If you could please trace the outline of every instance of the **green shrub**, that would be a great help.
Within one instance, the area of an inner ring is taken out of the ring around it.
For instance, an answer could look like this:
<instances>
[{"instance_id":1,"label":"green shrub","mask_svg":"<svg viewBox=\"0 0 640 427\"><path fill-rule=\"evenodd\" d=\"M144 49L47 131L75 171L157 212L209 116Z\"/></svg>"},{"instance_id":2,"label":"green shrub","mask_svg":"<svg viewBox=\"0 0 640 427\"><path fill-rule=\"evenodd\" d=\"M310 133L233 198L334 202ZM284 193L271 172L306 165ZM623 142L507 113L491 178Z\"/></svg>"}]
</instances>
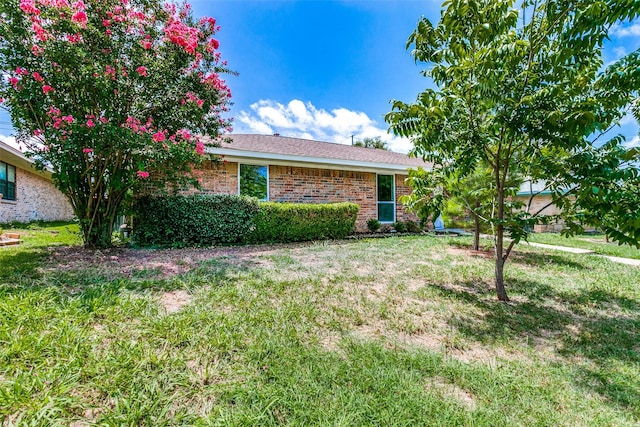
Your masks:
<instances>
[{"instance_id":1,"label":"green shrub","mask_svg":"<svg viewBox=\"0 0 640 427\"><path fill-rule=\"evenodd\" d=\"M418 233L422 232L422 230L419 224L413 221L406 221L405 223L407 231L411 233Z\"/></svg>"},{"instance_id":2,"label":"green shrub","mask_svg":"<svg viewBox=\"0 0 640 427\"><path fill-rule=\"evenodd\" d=\"M254 243L273 242L286 242L344 238L353 232L359 209L357 204L349 203L307 204L265 202L260 204L260 210L254 219L255 227L252 233L248 236L247 241Z\"/></svg>"},{"instance_id":3,"label":"green shrub","mask_svg":"<svg viewBox=\"0 0 640 427\"><path fill-rule=\"evenodd\" d=\"M381 225L380 221L375 218L372 218L367 221L367 227L370 232L375 232L380 229Z\"/></svg>"},{"instance_id":4,"label":"green shrub","mask_svg":"<svg viewBox=\"0 0 640 427\"><path fill-rule=\"evenodd\" d=\"M406 232L406 225L405 223L401 221L398 221L393 224L393 228L397 231L395 232L401 233Z\"/></svg>"},{"instance_id":5,"label":"green shrub","mask_svg":"<svg viewBox=\"0 0 640 427\"><path fill-rule=\"evenodd\" d=\"M219 243L232 243L242 241L251 230L253 224L253 220L259 209L258 201L256 199L234 195L204 195L200 194L187 196L163 196L153 197L147 196L139 198L134 202L133 210L134 214L134 223L133 242L138 245L145 246L155 245L180 247L192 245L209 245Z\"/></svg>"}]
</instances>

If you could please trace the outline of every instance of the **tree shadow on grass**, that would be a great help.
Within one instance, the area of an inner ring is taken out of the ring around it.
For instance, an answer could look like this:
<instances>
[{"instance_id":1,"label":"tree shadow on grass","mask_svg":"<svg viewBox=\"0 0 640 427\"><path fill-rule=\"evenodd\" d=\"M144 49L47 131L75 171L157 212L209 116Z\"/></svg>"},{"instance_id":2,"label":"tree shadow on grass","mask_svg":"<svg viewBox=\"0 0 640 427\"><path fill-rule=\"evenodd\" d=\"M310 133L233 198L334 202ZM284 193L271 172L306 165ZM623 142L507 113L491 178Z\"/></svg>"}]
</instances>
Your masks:
<instances>
[{"instance_id":1,"label":"tree shadow on grass","mask_svg":"<svg viewBox=\"0 0 640 427\"><path fill-rule=\"evenodd\" d=\"M508 262L521 265L540 267L554 265L566 267L574 269L593 269L588 259L585 255L584 262L577 262L568 258L564 255L559 253L524 252L518 251L518 246L516 246L508 258ZM466 242L450 242L449 246L468 251L470 255L475 256L482 254L486 258L494 259L494 252L493 248L484 246L478 251L474 251L471 244Z\"/></svg>"},{"instance_id":2,"label":"tree shadow on grass","mask_svg":"<svg viewBox=\"0 0 640 427\"><path fill-rule=\"evenodd\" d=\"M53 264L47 264L48 250L38 249L12 253L2 259L0 266L0 293L17 295L42 291L53 291L61 297L61 303L69 299L79 300L89 308L105 303L110 300L117 301L117 296L121 290L137 293L145 293L149 291L166 292L179 289L192 290L206 286L219 286L230 282L233 277L257 268L251 260L245 260L238 262L223 257L210 259L193 263L176 274L168 274L159 267L119 271L99 263L92 265L81 264L77 266L60 268Z\"/></svg>"},{"instance_id":3,"label":"tree shadow on grass","mask_svg":"<svg viewBox=\"0 0 640 427\"><path fill-rule=\"evenodd\" d=\"M637 378L637 370L628 366L640 366L640 304L635 300L599 289L565 292L554 289L549 285L532 280L523 280L512 278L509 282L510 292L515 301L507 304L497 302L486 284L472 281L457 283L455 287L431 286L444 296L467 303L476 309L452 316L449 320L450 325L466 338L483 344L498 345L514 338L528 338L533 351L542 343L545 347L553 348L557 356L573 367L577 373L575 380L578 385L586 390L596 392L640 417L640 408L636 405L640 398L640 385Z\"/></svg>"},{"instance_id":4,"label":"tree shadow on grass","mask_svg":"<svg viewBox=\"0 0 640 427\"><path fill-rule=\"evenodd\" d=\"M27 280L35 280L41 276L38 269L46 255L46 251L40 248L32 248L28 249L22 249L18 251L10 249L0 249L0 284L13 284Z\"/></svg>"}]
</instances>

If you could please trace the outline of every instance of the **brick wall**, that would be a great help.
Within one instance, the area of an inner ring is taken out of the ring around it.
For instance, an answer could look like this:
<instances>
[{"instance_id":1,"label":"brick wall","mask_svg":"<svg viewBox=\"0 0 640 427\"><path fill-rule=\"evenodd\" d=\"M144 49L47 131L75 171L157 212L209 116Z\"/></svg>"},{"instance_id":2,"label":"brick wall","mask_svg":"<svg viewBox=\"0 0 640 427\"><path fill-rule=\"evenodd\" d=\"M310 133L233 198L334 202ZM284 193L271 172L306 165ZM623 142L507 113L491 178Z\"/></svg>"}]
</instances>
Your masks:
<instances>
[{"instance_id":1,"label":"brick wall","mask_svg":"<svg viewBox=\"0 0 640 427\"><path fill-rule=\"evenodd\" d=\"M271 201L280 202L310 203L351 202L358 204L360 209L356 225L357 230L365 230L367 219L377 216L376 193L376 173L284 166L271 166L269 168L269 197Z\"/></svg>"},{"instance_id":2,"label":"brick wall","mask_svg":"<svg viewBox=\"0 0 640 427\"><path fill-rule=\"evenodd\" d=\"M408 178L408 175L395 175L396 201L396 221L408 221L419 222L417 215L406 210L403 205L400 201L400 197L404 195L408 195L411 191L409 187L405 183L406 178Z\"/></svg>"},{"instance_id":3,"label":"brick wall","mask_svg":"<svg viewBox=\"0 0 640 427\"><path fill-rule=\"evenodd\" d=\"M194 174L200 182L202 186L202 192L206 193L223 194L238 194L238 163L232 162L219 162L219 163L208 161L203 164Z\"/></svg>"},{"instance_id":4,"label":"brick wall","mask_svg":"<svg viewBox=\"0 0 640 427\"><path fill-rule=\"evenodd\" d=\"M357 231L366 231L366 220L377 217L376 180L376 173L367 172L271 165L269 169L269 200L277 202L309 203L352 202L361 206L356 224ZM203 192L210 193L238 194L238 163L234 162L216 164L212 163L208 164L198 172L198 176L202 183ZM396 197L409 193L409 188L404 185L405 175L396 175ZM396 216L398 220L408 220L417 221L417 217L405 211L397 199Z\"/></svg>"},{"instance_id":5,"label":"brick wall","mask_svg":"<svg viewBox=\"0 0 640 427\"><path fill-rule=\"evenodd\" d=\"M55 220L71 220L74 216L72 208L66 197L48 180L40 176L20 168L16 168L16 201L0 200L0 223L5 223L14 221L25 222L36 220L54 221Z\"/></svg>"}]
</instances>

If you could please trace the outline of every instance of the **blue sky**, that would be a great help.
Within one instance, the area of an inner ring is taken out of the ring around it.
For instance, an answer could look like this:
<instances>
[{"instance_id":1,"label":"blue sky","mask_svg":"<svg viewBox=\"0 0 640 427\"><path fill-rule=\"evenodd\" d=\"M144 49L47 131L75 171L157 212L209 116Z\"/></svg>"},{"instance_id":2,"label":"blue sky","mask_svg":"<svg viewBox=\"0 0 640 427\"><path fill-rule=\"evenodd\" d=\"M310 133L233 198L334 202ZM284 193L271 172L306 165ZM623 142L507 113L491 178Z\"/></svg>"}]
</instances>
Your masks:
<instances>
[{"instance_id":1,"label":"blue sky","mask_svg":"<svg viewBox=\"0 0 640 427\"><path fill-rule=\"evenodd\" d=\"M408 151L410 142L387 135L384 116L390 109L390 100L397 99L411 102L429 83L420 73L425 65L415 64L405 49L406 41L422 15L436 22L440 13L440 0L288 0L284 1L262 0L191 0L196 16L211 16L217 19L222 28L218 35L222 55L239 75L226 78L233 93L232 115L235 119L234 131L238 133L273 133L350 144L352 134L356 138L380 136L397 151ZM614 29L606 51L606 60L611 61L640 47L640 21ZM626 117L620 130L632 144L638 145L638 128L634 119ZM11 133L7 114L0 114L0 137Z\"/></svg>"}]
</instances>

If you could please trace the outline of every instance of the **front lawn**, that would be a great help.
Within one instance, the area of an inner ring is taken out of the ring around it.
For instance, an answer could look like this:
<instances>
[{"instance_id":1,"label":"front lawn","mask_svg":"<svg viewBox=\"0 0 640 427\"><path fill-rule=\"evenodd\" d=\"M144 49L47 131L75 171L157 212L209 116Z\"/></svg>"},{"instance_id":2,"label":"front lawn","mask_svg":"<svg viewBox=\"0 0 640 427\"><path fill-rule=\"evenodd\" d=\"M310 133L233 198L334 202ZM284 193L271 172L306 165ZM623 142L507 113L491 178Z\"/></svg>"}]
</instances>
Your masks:
<instances>
[{"instance_id":1,"label":"front lawn","mask_svg":"<svg viewBox=\"0 0 640 427\"><path fill-rule=\"evenodd\" d=\"M470 239L427 236L289 245L144 251L124 249L88 253L76 246L44 248L57 237L44 227L27 237L24 246L0 248L0 419L7 425L134 425L138 426L281 425L596 426L634 426L640 422L640 269L613 263L602 258L545 251L519 245L505 271L512 304L497 304L491 280L493 265L487 253L469 253Z\"/></svg>"}]
</instances>

